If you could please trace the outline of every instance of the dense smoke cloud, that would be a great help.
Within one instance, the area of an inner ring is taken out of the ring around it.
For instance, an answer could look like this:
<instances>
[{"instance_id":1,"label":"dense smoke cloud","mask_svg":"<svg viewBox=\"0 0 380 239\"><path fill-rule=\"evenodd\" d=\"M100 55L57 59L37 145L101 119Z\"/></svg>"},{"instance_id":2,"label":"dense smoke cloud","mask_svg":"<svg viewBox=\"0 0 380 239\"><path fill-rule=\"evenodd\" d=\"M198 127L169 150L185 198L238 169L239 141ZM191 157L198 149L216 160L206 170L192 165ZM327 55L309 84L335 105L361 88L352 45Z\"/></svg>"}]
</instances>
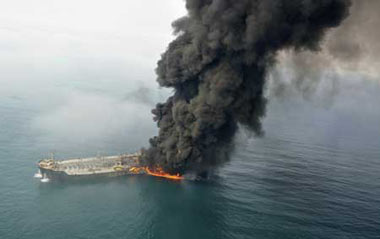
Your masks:
<instances>
[{"instance_id":1,"label":"dense smoke cloud","mask_svg":"<svg viewBox=\"0 0 380 239\"><path fill-rule=\"evenodd\" d=\"M300 51L306 50L317 51L320 47L320 43L328 29L339 26L349 13L350 1L346 0L200 0L187 0L186 5L189 14L173 23L177 38L171 43L159 62L157 70L158 80L160 86L174 88L174 94L166 103L158 104L153 112L159 128L159 135L150 140L151 147L144 151L144 162L152 167L163 167L166 171L182 173L187 170L193 170L199 173L228 159L232 139L237 129L237 124L243 125L258 134L262 134L261 119L265 114L266 102L264 90L268 70L274 65L278 51L286 49Z\"/></svg>"},{"instance_id":2,"label":"dense smoke cloud","mask_svg":"<svg viewBox=\"0 0 380 239\"><path fill-rule=\"evenodd\" d=\"M342 24L339 28L335 28L328 32L325 39L320 46L321 50L315 53L306 51L300 52L287 49L281 52L278 57L279 63L275 69L271 72L271 79L270 92L271 96L288 96L296 93L295 91L301 92L304 98L310 98L314 96L319 89L323 89L325 99L333 98L339 89L338 85L340 80L350 75L355 74L366 78L379 80L380 70L380 62L378 57L380 53L380 33L377 28L380 24L380 17L377 15L380 8L380 1L376 0L354 0L350 11L350 15Z\"/></svg>"},{"instance_id":3,"label":"dense smoke cloud","mask_svg":"<svg viewBox=\"0 0 380 239\"><path fill-rule=\"evenodd\" d=\"M373 77L378 77L379 73L380 62L378 57L380 53L380 33L378 29L380 22L379 12L380 6L380 1L376 0L354 0L350 16L342 25L342 26L334 30L328 35L326 43L324 46L323 53L330 55L331 62L335 60L336 61L335 66L339 66L346 70L360 71Z\"/></svg>"}]
</instances>

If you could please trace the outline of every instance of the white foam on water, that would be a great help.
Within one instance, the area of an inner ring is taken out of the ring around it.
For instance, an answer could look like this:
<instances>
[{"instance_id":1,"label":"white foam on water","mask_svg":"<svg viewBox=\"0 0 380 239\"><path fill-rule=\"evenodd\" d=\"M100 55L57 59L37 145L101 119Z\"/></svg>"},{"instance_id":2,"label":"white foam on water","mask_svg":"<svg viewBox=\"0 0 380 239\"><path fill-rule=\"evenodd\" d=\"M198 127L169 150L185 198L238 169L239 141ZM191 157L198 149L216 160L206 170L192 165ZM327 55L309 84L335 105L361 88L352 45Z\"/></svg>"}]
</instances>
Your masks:
<instances>
[{"instance_id":1,"label":"white foam on water","mask_svg":"<svg viewBox=\"0 0 380 239\"><path fill-rule=\"evenodd\" d=\"M46 183L50 181L50 179L45 177L46 178L42 178L41 181L41 182Z\"/></svg>"},{"instance_id":2,"label":"white foam on water","mask_svg":"<svg viewBox=\"0 0 380 239\"><path fill-rule=\"evenodd\" d=\"M41 179L43 178L42 174L40 173L35 173L34 176L34 178Z\"/></svg>"}]
</instances>

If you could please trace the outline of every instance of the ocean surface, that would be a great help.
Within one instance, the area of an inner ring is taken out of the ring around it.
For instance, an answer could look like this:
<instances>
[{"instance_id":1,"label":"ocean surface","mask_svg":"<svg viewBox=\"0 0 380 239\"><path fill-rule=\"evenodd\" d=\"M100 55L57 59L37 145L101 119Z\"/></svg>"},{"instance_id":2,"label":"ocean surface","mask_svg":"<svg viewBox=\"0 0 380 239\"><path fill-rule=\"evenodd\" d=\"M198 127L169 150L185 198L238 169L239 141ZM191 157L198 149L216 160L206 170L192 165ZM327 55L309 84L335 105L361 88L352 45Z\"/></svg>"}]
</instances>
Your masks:
<instances>
[{"instance_id":1,"label":"ocean surface","mask_svg":"<svg viewBox=\"0 0 380 239\"><path fill-rule=\"evenodd\" d=\"M187 180L179 182L145 176L135 176L61 183L43 183L33 178L38 160L52 152L59 158L92 156L96 154L109 155L135 151L147 143L147 137L157 133L149 115L149 97L141 100L143 90L124 98L123 93L125 88L102 82L95 84L87 82L54 83L42 87L32 86L19 90L2 88L0 96L0 235L1 239L132 238L182 239L193 238L271 238L275 239L298 238L348 238L359 239L380 237L380 102L366 102L374 99L365 95L340 94L332 105L327 107L301 101L273 100L269 105L267 115L263 122L265 136L258 139L242 128L234 141L236 145L230 161L219 170L208 181L195 181ZM373 95L378 95L380 85L375 83L365 88ZM137 94L139 101L132 99Z\"/></svg>"}]
</instances>

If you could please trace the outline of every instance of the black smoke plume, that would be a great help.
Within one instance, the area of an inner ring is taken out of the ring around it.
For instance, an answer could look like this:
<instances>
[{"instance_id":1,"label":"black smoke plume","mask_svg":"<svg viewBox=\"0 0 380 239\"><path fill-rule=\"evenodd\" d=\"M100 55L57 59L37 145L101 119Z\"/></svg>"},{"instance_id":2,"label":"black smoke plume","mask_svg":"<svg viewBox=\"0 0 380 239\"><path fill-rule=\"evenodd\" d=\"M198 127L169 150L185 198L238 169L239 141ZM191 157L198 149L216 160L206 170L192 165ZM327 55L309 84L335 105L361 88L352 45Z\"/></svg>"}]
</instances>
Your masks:
<instances>
[{"instance_id":1,"label":"black smoke plume","mask_svg":"<svg viewBox=\"0 0 380 239\"><path fill-rule=\"evenodd\" d=\"M143 152L143 163L151 167L161 167L168 172L183 173L187 170L201 172L227 160L231 147L231 142L239 124L252 130L258 135L262 134L261 121L265 114L266 100L263 94L268 70L275 64L277 51L285 49L318 51L320 43L328 29L339 26L349 13L350 0L186 0L188 15L174 22L173 26L178 37L171 43L159 62L156 70L159 84L164 87L174 88L174 95L168 99L166 103L159 104L152 112L159 128L159 135L150 140L151 147Z\"/></svg>"},{"instance_id":2,"label":"black smoke plume","mask_svg":"<svg viewBox=\"0 0 380 239\"><path fill-rule=\"evenodd\" d=\"M380 75L380 63L379 59L380 51L380 32L378 28L380 24L380 18L378 13L380 9L380 1L376 0L352 0L352 5L350 9L350 16L338 27L328 32L320 46L321 50L316 53L311 51L298 52L291 49L282 50L277 57L279 63L271 70L267 93L271 97L279 97L282 101L295 95L302 95L304 99L320 102L327 107L331 106L334 102L334 98L340 91L340 81L347 79L347 72L353 72L366 78L374 80L378 80ZM318 93L323 93L323 95L318 95Z\"/></svg>"}]
</instances>

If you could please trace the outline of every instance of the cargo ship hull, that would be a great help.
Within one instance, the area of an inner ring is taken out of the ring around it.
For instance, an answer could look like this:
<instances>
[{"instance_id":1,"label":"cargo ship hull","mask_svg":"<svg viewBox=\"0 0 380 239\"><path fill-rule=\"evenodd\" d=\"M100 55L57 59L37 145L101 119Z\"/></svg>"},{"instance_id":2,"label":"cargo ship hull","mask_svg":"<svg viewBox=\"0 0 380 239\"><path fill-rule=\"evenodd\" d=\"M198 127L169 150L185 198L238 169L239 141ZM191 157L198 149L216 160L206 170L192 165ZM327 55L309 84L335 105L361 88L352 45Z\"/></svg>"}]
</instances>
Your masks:
<instances>
[{"instance_id":1,"label":"cargo ship hull","mask_svg":"<svg viewBox=\"0 0 380 239\"><path fill-rule=\"evenodd\" d=\"M43 178L47 178L55 181L58 180L80 179L100 178L105 177L103 178L114 177L129 175L146 174L144 173L132 173L127 171L119 172L106 172L102 173L84 174L67 174L66 172L49 170L41 168L40 167L40 172Z\"/></svg>"},{"instance_id":2,"label":"cargo ship hull","mask_svg":"<svg viewBox=\"0 0 380 239\"><path fill-rule=\"evenodd\" d=\"M76 179L87 178L114 177L128 175L146 174L144 168L140 167L140 160L141 154L137 153L135 154L126 154L115 156L100 157L86 158L82 158L63 160L45 159L38 162L39 173L35 174L43 181L54 180L54 181L59 180Z\"/></svg>"}]
</instances>

